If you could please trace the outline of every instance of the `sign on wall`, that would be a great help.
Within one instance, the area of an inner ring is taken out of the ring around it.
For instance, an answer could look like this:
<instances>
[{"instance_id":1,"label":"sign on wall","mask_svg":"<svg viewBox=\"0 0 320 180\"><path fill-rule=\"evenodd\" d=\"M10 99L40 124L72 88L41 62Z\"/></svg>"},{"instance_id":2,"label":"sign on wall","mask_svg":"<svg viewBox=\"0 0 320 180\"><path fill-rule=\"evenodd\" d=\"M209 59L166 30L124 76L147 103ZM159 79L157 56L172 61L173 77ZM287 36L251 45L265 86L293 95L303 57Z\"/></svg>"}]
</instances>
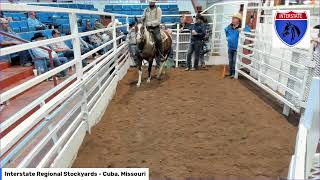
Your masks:
<instances>
[{"instance_id":1,"label":"sign on wall","mask_svg":"<svg viewBox=\"0 0 320 180\"><path fill-rule=\"evenodd\" d=\"M292 47L308 49L310 48L310 19L309 21L310 14L310 10L274 10L273 12L274 26L272 34L272 41L273 47L280 48Z\"/></svg>"}]
</instances>

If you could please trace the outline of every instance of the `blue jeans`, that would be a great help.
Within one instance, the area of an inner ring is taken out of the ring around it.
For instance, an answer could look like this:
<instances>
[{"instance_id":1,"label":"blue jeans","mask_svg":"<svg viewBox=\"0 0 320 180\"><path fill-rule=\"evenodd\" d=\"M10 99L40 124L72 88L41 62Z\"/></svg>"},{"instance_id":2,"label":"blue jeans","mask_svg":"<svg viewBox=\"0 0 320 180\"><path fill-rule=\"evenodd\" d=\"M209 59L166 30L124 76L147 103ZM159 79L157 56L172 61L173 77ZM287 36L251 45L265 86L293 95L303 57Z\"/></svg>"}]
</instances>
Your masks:
<instances>
[{"instance_id":1,"label":"blue jeans","mask_svg":"<svg viewBox=\"0 0 320 180\"><path fill-rule=\"evenodd\" d=\"M42 74L48 71L48 65L46 59L41 59L37 60L34 60L34 64L36 69L37 69L38 75Z\"/></svg>"},{"instance_id":2,"label":"blue jeans","mask_svg":"<svg viewBox=\"0 0 320 180\"><path fill-rule=\"evenodd\" d=\"M56 57L58 58L53 58L53 61L54 67L57 67L62 65L68 62L68 59L65 57ZM67 69L66 69L62 71L61 71L59 75L64 77L65 76L67 75ZM50 64L50 60L48 60L47 63Z\"/></svg>"},{"instance_id":3,"label":"blue jeans","mask_svg":"<svg viewBox=\"0 0 320 180\"><path fill-rule=\"evenodd\" d=\"M192 64L191 66L191 61L193 53L195 53L195 55L194 68L198 68L199 59L200 55L200 51L202 47L202 42L200 41L192 41L189 47L187 57L187 67L190 68L191 68Z\"/></svg>"},{"instance_id":4,"label":"blue jeans","mask_svg":"<svg viewBox=\"0 0 320 180\"><path fill-rule=\"evenodd\" d=\"M230 75L235 75L235 66L236 62L237 50L234 50L228 49L229 66L229 71Z\"/></svg>"},{"instance_id":5,"label":"blue jeans","mask_svg":"<svg viewBox=\"0 0 320 180\"><path fill-rule=\"evenodd\" d=\"M136 64L138 64L139 58L140 60L139 56L140 58L138 46L134 44L129 44L129 48L130 54Z\"/></svg>"}]
</instances>

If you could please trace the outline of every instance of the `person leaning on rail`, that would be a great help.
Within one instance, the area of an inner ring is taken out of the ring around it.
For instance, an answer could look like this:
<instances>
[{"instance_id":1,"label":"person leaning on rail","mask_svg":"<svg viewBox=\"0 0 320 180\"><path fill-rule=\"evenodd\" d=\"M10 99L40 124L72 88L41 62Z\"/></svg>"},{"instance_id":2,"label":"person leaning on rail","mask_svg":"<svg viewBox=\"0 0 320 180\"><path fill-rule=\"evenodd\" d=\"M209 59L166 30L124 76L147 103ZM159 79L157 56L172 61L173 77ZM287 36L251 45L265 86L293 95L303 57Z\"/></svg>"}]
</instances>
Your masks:
<instances>
[{"instance_id":1,"label":"person leaning on rail","mask_svg":"<svg viewBox=\"0 0 320 180\"><path fill-rule=\"evenodd\" d=\"M243 29L241 29L242 25L241 26L242 20L242 15L239 13L237 13L232 16L232 21L230 25L229 25L225 28L225 32L228 44L228 49L229 67L229 75L232 79L234 77L235 73L235 67L237 52L239 36L239 34ZM249 26L246 25L244 29L244 31L249 32L250 32L250 30Z\"/></svg>"},{"instance_id":2,"label":"person leaning on rail","mask_svg":"<svg viewBox=\"0 0 320 180\"><path fill-rule=\"evenodd\" d=\"M160 7L156 6L156 0L149 0L149 7L147 7L144 11L142 18L142 20L146 26L148 31L151 33L155 41L155 46L157 49L157 56L156 60L159 67L160 64L159 59L163 58L163 53L161 36L160 29L161 19L162 15L162 11Z\"/></svg>"},{"instance_id":3,"label":"person leaning on rail","mask_svg":"<svg viewBox=\"0 0 320 180\"><path fill-rule=\"evenodd\" d=\"M136 65L138 63L140 56L139 48L138 48L136 40L135 24L134 22L129 24L129 31L127 37L127 41L129 44L129 48L130 54L133 59Z\"/></svg>"},{"instance_id":4,"label":"person leaning on rail","mask_svg":"<svg viewBox=\"0 0 320 180\"><path fill-rule=\"evenodd\" d=\"M187 23L186 15L182 14L184 15L180 16L179 31L181 33L187 32L188 29L190 29L191 24ZM172 28L173 30L177 29L177 27L178 23L177 23L173 25Z\"/></svg>"}]
</instances>

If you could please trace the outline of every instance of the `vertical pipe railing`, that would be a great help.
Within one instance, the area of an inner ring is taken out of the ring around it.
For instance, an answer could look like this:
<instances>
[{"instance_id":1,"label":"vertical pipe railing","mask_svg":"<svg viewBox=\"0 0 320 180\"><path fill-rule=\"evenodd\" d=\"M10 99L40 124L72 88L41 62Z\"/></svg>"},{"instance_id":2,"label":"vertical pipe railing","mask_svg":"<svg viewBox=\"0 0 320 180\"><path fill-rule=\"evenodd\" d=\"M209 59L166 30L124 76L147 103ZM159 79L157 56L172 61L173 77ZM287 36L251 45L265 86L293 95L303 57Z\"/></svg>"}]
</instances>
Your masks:
<instances>
[{"instance_id":1,"label":"vertical pipe railing","mask_svg":"<svg viewBox=\"0 0 320 180\"><path fill-rule=\"evenodd\" d=\"M83 70L81 56L81 52L80 43L79 34L78 30L77 17L75 13L70 13L69 16L70 26L71 34L73 37L72 42L73 40L73 42L74 60L76 61L75 66L77 77L78 80L81 80L83 76Z\"/></svg>"},{"instance_id":2,"label":"vertical pipe railing","mask_svg":"<svg viewBox=\"0 0 320 180\"><path fill-rule=\"evenodd\" d=\"M241 28L243 31L246 25L246 21L247 11L248 3L244 3L244 5L242 17L243 17L242 20L242 26ZM235 79L238 79L238 74L239 76L238 70L239 72L240 66L239 68L240 64L241 58L237 52L237 56L235 64ZM239 40L238 45L238 52L239 50L239 45L241 45L244 43ZM240 33L244 34L243 32Z\"/></svg>"},{"instance_id":3,"label":"vertical pipe railing","mask_svg":"<svg viewBox=\"0 0 320 180\"><path fill-rule=\"evenodd\" d=\"M260 7L257 12L257 18L256 22L255 35L255 40L254 42L256 47L258 43L257 42L261 43L260 42L260 28L257 27L257 25L258 27L260 23L260 19L262 11L261 5L262 7L262 2L259 2L258 7ZM261 84L261 81L262 67L261 63L255 65L259 67L258 80ZM260 58L261 54L258 53L257 54Z\"/></svg>"},{"instance_id":4,"label":"vertical pipe railing","mask_svg":"<svg viewBox=\"0 0 320 180\"><path fill-rule=\"evenodd\" d=\"M112 19L112 23L113 21L112 28L112 36L113 44L114 60L115 64L116 62L115 67L116 74L117 78L119 76L118 72L119 64L118 59L117 44L116 37L117 39L116 34L116 26L118 26L114 23L115 21L115 17L113 14Z\"/></svg>"},{"instance_id":5,"label":"vertical pipe railing","mask_svg":"<svg viewBox=\"0 0 320 180\"><path fill-rule=\"evenodd\" d=\"M179 48L180 34L180 25L178 22L177 26L176 41L176 55L175 53L176 57L175 56L176 59L176 67L178 67L179 63Z\"/></svg>"},{"instance_id":6,"label":"vertical pipe railing","mask_svg":"<svg viewBox=\"0 0 320 180\"><path fill-rule=\"evenodd\" d=\"M80 43L81 45L80 39L81 37L79 36L77 19L77 15L75 13L71 13L69 14L69 18L71 34L73 36L72 43L73 41L74 60L76 61L75 65L75 69L77 77L78 80L82 80L83 76L83 68L81 54L81 48ZM83 120L86 121L86 122L88 126L88 132L91 133L91 129L90 128L91 126L88 119L88 111L87 94L84 84L82 87L82 91L83 95L81 101L81 110L83 114Z\"/></svg>"},{"instance_id":7,"label":"vertical pipe railing","mask_svg":"<svg viewBox=\"0 0 320 180\"><path fill-rule=\"evenodd\" d=\"M214 52L214 48L215 44L214 46L215 38L215 34L216 28L217 22L216 24L217 18L218 17L214 14L217 14L216 10L216 6L213 6L213 15L214 13L213 19L212 30L211 45L211 54Z\"/></svg>"}]
</instances>

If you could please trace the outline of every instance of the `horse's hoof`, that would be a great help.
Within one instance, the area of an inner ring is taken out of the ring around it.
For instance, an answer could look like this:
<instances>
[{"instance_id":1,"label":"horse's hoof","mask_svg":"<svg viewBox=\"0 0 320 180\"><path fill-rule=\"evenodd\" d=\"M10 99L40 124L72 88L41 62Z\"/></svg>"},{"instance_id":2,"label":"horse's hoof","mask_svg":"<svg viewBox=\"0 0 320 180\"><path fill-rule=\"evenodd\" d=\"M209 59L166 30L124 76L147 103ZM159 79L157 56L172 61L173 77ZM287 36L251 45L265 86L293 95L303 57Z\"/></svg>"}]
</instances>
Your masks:
<instances>
[{"instance_id":1,"label":"horse's hoof","mask_svg":"<svg viewBox=\"0 0 320 180\"><path fill-rule=\"evenodd\" d=\"M151 79L147 79L147 83L150 83L151 81Z\"/></svg>"},{"instance_id":2,"label":"horse's hoof","mask_svg":"<svg viewBox=\"0 0 320 180\"><path fill-rule=\"evenodd\" d=\"M159 76L158 75L157 80L161 80L161 77Z\"/></svg>"},{"instance_id":3,"label":"horse's hoof","mask_svg":"<svg viewBox=\"0 0 320 180\"><path fill-rule=\"evenodd\" d=\"M136 85L139 89L140 85L140 84L136 84Z\"/></svg>"}]
</instances>

